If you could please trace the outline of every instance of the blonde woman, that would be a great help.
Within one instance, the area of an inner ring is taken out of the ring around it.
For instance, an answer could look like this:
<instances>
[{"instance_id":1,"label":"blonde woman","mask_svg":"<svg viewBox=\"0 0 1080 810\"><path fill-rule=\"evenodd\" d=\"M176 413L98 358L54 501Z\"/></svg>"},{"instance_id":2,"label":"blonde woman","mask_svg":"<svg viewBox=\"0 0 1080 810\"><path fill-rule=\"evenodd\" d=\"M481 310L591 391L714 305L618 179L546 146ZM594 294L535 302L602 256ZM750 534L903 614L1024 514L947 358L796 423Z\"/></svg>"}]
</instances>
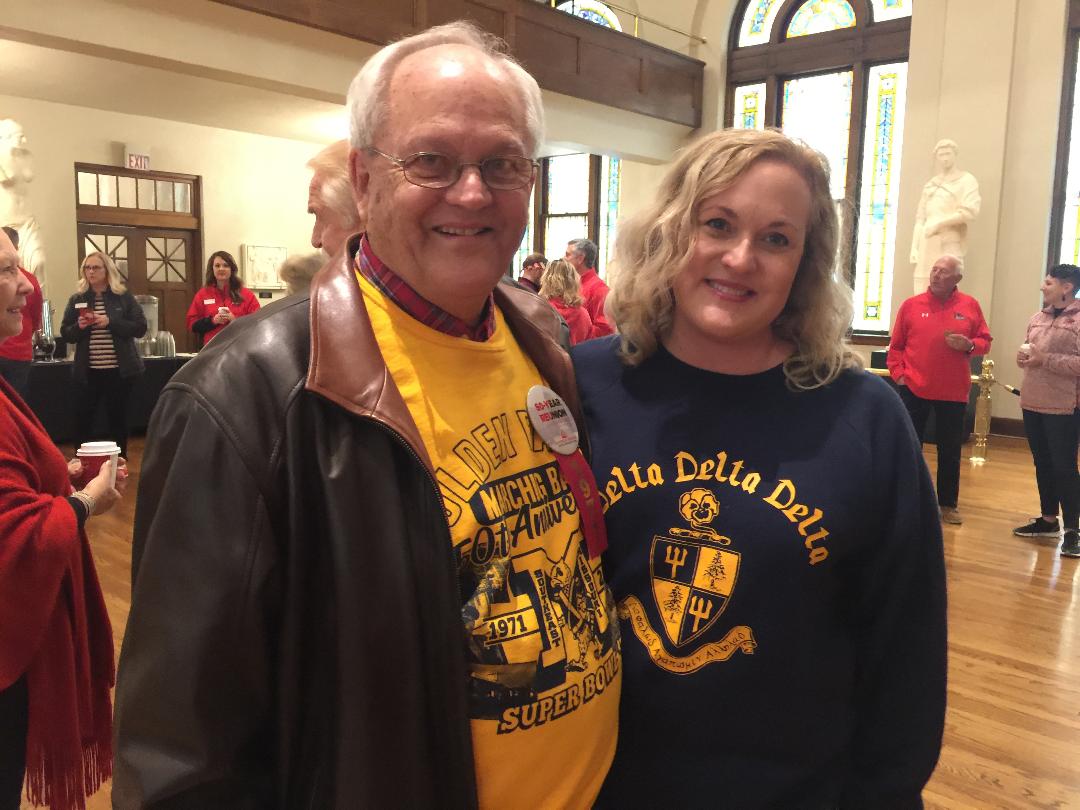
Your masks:
<instances>
[{"instance_id":1,"label":"blonde woman","mask_svg":"<svg viewBox=\"0 0 1080 810\"><path fill-rule=\"evenodd\" d=\"M619 745L599 803L611 807L921 807L920 792L938 760L945 701L945 586L941 532L933 488L903 405L884 382L862 371L843 340L851 318L850 289L834 276L838 226L823 157L778 133L740 130L707 135L678 155L649 207L619 229L611 307L621 333L574 348L574 360L610 539L604 567L620 608L624 662Z\"/></svg>"},{"instance_id":2,"label":"blonde woman","mask_svg":"<svg viewBox=\"0 0 1080 810\"><path fill-rule=\"evenodd\" d=\"M564 259L555 259L548 265L541 277L541 284L538 294L545 299L556 309L566 322L569 328L571 345L575 345L594 337L594 327L588 312L584 306L579 277L574 267Z\"/></svg>"},{"instance_id":3,"label":"blonde woman","mask_svg":"<svg viewBox=\"0 0 1080 810\"><path fill-rule=\"evenodd\" d=\"M82 262L77 291L69 300L62 321L61 336L76 349L73 370L75 385L75 447L88 440L99 403L104 400L109 431L105 438L114 440L121 448L120 455L126 458L127 426L127 405L134 379L145 370L134 341L146 334L147 324L143 311L125 285L113 261L107 254L97 251L88 254Z\"/></svg>"}]
</instances>

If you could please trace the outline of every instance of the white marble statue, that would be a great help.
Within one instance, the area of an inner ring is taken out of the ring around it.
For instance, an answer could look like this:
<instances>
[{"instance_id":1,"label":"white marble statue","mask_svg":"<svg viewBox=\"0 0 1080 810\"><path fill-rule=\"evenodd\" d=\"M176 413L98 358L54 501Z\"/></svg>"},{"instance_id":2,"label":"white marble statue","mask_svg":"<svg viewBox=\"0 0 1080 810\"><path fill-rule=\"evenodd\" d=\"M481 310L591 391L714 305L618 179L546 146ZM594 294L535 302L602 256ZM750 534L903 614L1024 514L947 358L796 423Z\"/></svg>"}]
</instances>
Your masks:
<instances>
[{"instance_id":1,"label":"white marble statue","mask_svg":"<svg viewBox=\"0 0 1080 810\"><path fill-rule=\"evenodd\" d=\"M954 140L942 139L936 145L934 151L937 172L924 186L917 210L910 259L914 266L914 294L923 293L928 287L931 268L939 257L948 254L963 258L967 251L967 225L978 216L981 204L978 183L973 175L956 167L958 148Z\"/></svg>"},{"instance_id":2,"label":"white marble statue","mask_svg":"<svg viewBox=\"0 0 1080 810\"><path fill-rule=\"evenodd\" d=\"M34 274L40 283L45 283L45 252L39 236L38 226L31 208L29 186L33 179L32 156L22 126L13 120L4 118L0 123L0 224L15 228L20 236L19 253L22 266Z\"/></svg>"}]
</instances>

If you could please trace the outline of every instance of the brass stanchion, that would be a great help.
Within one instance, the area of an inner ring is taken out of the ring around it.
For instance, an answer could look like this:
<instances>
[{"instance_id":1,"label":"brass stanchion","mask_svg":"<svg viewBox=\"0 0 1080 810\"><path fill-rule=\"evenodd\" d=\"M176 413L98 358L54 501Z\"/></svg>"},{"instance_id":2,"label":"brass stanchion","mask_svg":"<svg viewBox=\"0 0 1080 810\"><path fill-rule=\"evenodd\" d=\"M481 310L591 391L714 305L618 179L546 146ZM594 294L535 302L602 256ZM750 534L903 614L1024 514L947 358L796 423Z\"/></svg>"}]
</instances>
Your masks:
<instances>
[{"instance_id":1,"label":"brass stanchion","mask_svg":"<svg viewBox=\"0 0 1080 810\"><path fill-rule=\"evenodd\" d=\"M994 361L985 356L982 361L980 376L971 378L979 384L979 394L976 402L974 431L976 442L970 457L970 462L975 465L980 465L986 462L988 451L988 437L990 432L991 418L991 388L996 381L993 374Z\"/></svg>"}]
</instances>

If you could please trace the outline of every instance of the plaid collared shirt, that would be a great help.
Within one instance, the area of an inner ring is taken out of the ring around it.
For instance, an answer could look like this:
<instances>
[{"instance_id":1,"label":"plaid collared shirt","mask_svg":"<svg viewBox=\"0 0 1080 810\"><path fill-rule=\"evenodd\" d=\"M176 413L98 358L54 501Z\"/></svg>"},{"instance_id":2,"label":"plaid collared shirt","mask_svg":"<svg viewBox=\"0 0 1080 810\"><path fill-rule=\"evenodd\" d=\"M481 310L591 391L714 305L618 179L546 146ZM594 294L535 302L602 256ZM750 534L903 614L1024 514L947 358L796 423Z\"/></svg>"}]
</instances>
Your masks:
<instances>
[{"instance_id":1,"label":"plaid collared shirt","mask_svg":"<svg viewBox=\"0 0 1080 810\"><path fill-rule=\"evenodd\" d=\"M490 338L495 328L495 311L493 295L489 294L477 326L471 326L463 320L447 312L425 298L382 262L371 249L368 241L364 235L354 261L358 271L391 301L405 312L428 327L454 337L465 337L476 342L484 342Z\"/></svg>"}]
</instances>

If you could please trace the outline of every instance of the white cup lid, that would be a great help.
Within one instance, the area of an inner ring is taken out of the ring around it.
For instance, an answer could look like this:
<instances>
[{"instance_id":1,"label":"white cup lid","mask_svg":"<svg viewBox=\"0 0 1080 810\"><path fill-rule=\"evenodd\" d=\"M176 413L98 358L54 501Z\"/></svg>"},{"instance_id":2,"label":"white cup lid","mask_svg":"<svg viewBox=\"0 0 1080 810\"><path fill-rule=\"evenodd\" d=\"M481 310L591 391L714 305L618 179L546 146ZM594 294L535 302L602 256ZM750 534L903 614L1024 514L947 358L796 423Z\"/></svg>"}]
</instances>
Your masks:
<instances>
[{"instance_id":1,"label":"white cup lid","mask_svg":"<svg viewBox=\"0 0 1080 810\"><path fill-rule=\"evenodd\" d=\"M76 456L87 455L109 455L119 453L119 446L114 442L84 442L76 452Z\"/></svg>"}]
</instances>

